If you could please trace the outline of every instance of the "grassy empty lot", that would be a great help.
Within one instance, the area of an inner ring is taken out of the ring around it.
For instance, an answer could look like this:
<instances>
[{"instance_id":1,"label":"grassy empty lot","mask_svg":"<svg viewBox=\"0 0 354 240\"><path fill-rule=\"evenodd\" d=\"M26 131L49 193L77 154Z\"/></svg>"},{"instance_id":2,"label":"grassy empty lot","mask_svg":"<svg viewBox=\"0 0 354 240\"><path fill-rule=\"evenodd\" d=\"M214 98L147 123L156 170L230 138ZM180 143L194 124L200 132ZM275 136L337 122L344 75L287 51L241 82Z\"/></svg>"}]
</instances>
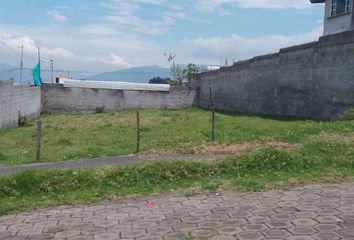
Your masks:
<instances>
[{"instance_id":1,"label":"grassy empty lot","mask_svg":"<svg viewBox=\"0 0 354 240\"><path fill-rule=\"evenodd\" d=\"M285 188L315 182L336 182L354 178L354 122L353 117L332 122L318 122L306 120L279 120L257 117L217 114L217 143L209 148L221 149L246 144L259 147L238 154L210 161L158 161L134 165L80 170L42 171L29 171L14 175L0 178L0 215L23 210L66 204L89 203L101 200L114 199L129 196L140 196L155 192L164 192L174 190L185 191L186 195L203 190L214 191L224 190L257 191L273 188ZM99 156L106 156L133 153L135 148L134 112L92 115L88 116L59 116L51 115L42 117L44 129L44 161L52 161ZM202 110L191 109L182 111L152 110L142 111L142 145L144 151L163 150L171 150L184 152L192 151L209 142L210 113ZM2 164L28 163L33 162L34 156L35 129L33 124L25 127L3 131L0 136L0 158ZM261 144L267 141L279 142L276 144ZM285 148L280 143L290 146Z\"/></svg>"},{"instance_id":2,"label":"grassy empty lot","mask_svg":"<svg viewBox=\"0 0 354 240\"><path fill-rule=\"evenodd\" d=\"M331 139L333 140L308 141L299 148L292 150L279 150L268 147L244 154L211 161L159 161L127 166L77 170L55 171L30 171L6 177L0 177L0 215L16 211L20 211L66 204L92 203L101 200L110 200L130 196L140 196L155 192L167 192L172 190L184 191L186 195L205 190L210 191L228 190L257 191L273 188L287 188L291 186L297 186L308 183L333 182L354 179L354 149L353 138L350 143L345 140Z\"/></svg>"},{"instance_id":3,"label":"grassy empty lot","mask_svg":"<svg viewBox=\"0 0 354 240\"><path fill-rule=\"evenodd\" d=\"M136 136L135 123L135 111L110 114L101 114L81 116L46 115L41 117L43 128L42 133L42 162L48 162L106 156L114 156L134 153ZM307 120L278 120L260 117L216 114L217 125L217 141L224 144L247 143L270 141L279 141L289 143L303 144L304 142L318 140L325 138L345 137L350 138L354 132L354 120L350 119L341 121L329 122L319 122ZM197 109L190 109L180 111L158 110L147 110L141 112L142 139L141 146L141 151L170 150L181 152L188 152L199 146L210 142L210 112ZM34 121L23 127L0 131L0 165L22 164L35 162L35 126Z\"/></svg>"}]
</instances>

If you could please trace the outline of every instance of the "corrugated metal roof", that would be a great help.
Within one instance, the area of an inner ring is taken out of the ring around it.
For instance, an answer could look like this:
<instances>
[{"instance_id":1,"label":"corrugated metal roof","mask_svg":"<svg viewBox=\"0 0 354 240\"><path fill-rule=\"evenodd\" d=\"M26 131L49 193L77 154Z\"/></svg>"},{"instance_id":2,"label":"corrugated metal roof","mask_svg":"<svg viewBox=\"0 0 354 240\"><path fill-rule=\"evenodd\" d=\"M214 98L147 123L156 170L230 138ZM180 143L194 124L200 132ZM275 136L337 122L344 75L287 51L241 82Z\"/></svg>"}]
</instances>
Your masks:
<instances>
[{"instance_id":1,"label":"corrugated metal roof","mask_svg":"<svg viewBox=\"0 0 354 240\"><path fill-rule=\"evenodd\" d=\"M71 88L81 88L102 89L124 90L137 91L161 91L166 92L170 91L170 85L166 84L149 84L137 83L119 82L101 81L73 80L69 79L71 80L65 80L64 83L64 87Z\"/></svg>"}]
</instances>

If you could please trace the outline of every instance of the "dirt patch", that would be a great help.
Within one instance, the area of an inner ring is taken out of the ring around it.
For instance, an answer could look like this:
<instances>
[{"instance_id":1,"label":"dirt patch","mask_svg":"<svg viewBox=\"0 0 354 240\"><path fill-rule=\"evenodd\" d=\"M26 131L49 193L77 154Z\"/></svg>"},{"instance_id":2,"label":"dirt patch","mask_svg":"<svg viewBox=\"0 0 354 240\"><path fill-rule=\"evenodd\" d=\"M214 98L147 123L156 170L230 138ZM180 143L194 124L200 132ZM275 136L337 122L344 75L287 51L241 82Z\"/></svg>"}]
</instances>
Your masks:
<instances>
[{"instance_id":1,"label":"dirt patch","mask_svg":"<svg viewBox=\"0 0 354 240\"><path fill-rule=\"evenodd\" d=\"M354 133L349 135L332 134L330 133L321 133L321 134L314 136L311 137L312 140L322 141L339 142L350 143L354 143Z\"/></svg>"},{"instance_id":2,"label":"dirt patch","mask_svg":"<svg viewBox=\"0 0 354 240\"><path fill-rule=\"evenodd\" d=\"M267 141L269 142L265 142L265 144L266 146L278 149L285 150L290 150L294 149L299 145L294 144L290 144L285 142L271 141ZM261 144L260 145L259 147L265 146Z\"/></svg>"},{"instance_id":3,"label":"dirt patch","mask_svg":"<svg viewBox=\"0 0 354 240\"><path fill-rule=\"evenodd\" d=\"M190 154L207 155L211 154L216 155L220 155L235 154L248 151L252 149L253 145L250 143L242 143L238 144L211 144L191 147L186 151Z\"/></svg>"},{"instance_id":4,"label":"dirt patch","mask_svg":"<svg viewBox=\"0 0 354 240\"><path fill-rule=\"evenodd\" d=\"M154 150L143 155L151 156L151 157L163 155L183 154L202 155L234 155L246 152L264 147L270 147L283 150L289 150L293 149L297 147L297 145L284 142L270 141L265 142L246 142L231 144L205 144L197 146L193 146L187 145L182 148L173 150Z\"/></svg>"}]
</instances>

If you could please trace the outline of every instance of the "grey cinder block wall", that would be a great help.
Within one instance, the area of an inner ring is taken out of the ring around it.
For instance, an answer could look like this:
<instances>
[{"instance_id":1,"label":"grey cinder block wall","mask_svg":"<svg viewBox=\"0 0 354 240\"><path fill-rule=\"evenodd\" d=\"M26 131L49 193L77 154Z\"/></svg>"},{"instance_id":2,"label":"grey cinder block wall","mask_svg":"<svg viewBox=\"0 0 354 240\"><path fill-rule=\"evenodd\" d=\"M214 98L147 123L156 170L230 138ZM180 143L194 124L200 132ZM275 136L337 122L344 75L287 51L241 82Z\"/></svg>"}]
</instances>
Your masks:
<instances>
[{"instance_id":1,"label":"grey cinder block wall","mask_svg":"<svg viewBox=\"0 0 354 240\"><path fill-rule=\"evenodd\" d=\"M60 84L43 84L42 89L42 103L44 109L54 113L71 114L84 114L93 113L97 110L95 109L104 107L104 111L109 112L113 112L138 108L143 109L181 109L194 106L198 106L197 99L197 93L196 89L185 87L171 87L171 92L141 91L111 90L78 88L66 88Z\"/></svg>"},{"instance_id":2,"label":"grey cinder block wall","mask_svg":"<svg viewBox=\"0 0 354 240\"><path fill-rule=\"evenodd\" d=\"M217 110L228 112L310 118L322 120L328 120L333 119L347 110L354 107L354 31L350 31L321 37L318 41L297 46L281 49L278 53L256 57L249 60L238 62L229 67L224 67L219 70L200 74L191 82L190 87L172 87L170 92L131 91L75 88L65 88L61 85L51 84L44 84L41 89L28 86L17 86L9 82L0 82L0 128L16 125L19 111L26 116L34 116L39 114L41 107L53 113L74 114L81 114L94 113L97 108L105 107L105 111L112 112L139 108L143 109L152 108L181 109L195 106L203 108L209 108L209 86L213 87Z\"/></svg>"},{"instance_id":3,"label":"grey cinder block wall","mask_svg":"<svg viewBox=\"0 0 354 240\"><path fill-rule=\"evenodd\" d=\"M350 108L354 107L354 31L349 31L332 35L321 37L319 41L292 47L281 49L278 53L256 57L249 60L238 62L229 67L224 67L219 70L200 74L193 84L199 88L200 107L209 108L209 86L213 86L217 110L222 111L238 113L259 114L310 118L324 120L333 119Z\"/></svg>"},{"instance_id":4,"label":"grey cinder block wall","mask_svg":"<svg viewBox=\"0 0 354 240\"><path fill-rule=\"evenodd\" d=\"M32 87L28 85L14 85L12 81L0 81L0 129L1 129L18 125L19 112L21 116L25 116L28 118L34 117L39 115L41 110L41 88L37 87Z\"/></svg>"}]
</instances>

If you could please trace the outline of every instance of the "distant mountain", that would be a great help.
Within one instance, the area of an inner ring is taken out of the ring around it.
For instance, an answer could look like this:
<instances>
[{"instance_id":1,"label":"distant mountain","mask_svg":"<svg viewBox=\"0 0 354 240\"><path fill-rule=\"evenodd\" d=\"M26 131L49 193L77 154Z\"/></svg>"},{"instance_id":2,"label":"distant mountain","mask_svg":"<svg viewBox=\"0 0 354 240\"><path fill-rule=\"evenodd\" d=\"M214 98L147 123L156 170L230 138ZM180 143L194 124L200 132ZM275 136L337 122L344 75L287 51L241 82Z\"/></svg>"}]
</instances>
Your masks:
<instances>
[{"instance_id":1,"label":"distant mountain","mask_svg":"<svg viewBox=\"0 0 354 240\"><path fill-rule=\"evenodd\" d=\"M5 63L0 63L0 71L2 71L12 69L16 69L16 67L10 65Z\"/></svg>"},{"instance_id":2,"label":"distant mountain","mask_svg":"<svg viewBox=\"0 0 354 240\"><path fill-rule=\"evenodd\" d=\"M0 80L9 80L14 79L15 84L20 82L20 72L19 67L16 67L8 64L0 63ZM31 83L33 82L32 69L28 68L24 68L23 72L23 76L22 83ZM42 81L45 82L51 82L51 71L46 68L43 68L41 72ZM74 72L69 75L75 79L82 79L86 77L88 75L78 72ZM61 74L67 74L67 71L61 70L55 70L54 73L54 77Z\"/></svg>"},{"instance_id":3,"label":"distant mountain","mask_svg":"<svg viewBox=\"0 0 354 240\"><path fill-rule=\"evenodd\" d=\"M75 79L83 79L101 81L116 81L127 82L148 83L151 78L158 77L165 78L170 77L170 69L157 66L146 66L140 67L127 69L115 72L107 72L93 76L87 78L87 74L82 74L78 72L71 72L70 76ZM14 79L15 83L19 83L20 74L19 67L17 67L7 64L0 63L0 80L7 80ZM32 82L33 80L32 74L32 70L26 67L23 72L23 83ZM43 82L51 82L51 74L50 70L44 69L42 71L42 78ZM62 72L60 70L55 70L54 76L58 75ZM66 73L64 70L63 72L65 75Z\"/></svg>"},{"instance_id":4,"label":"distant mountain","mask_svg":"<svg viewBox=\"0 0 354 240\"><path fill-rule=\"evenodd\" d=\"M110 81L131 82L144 83L148 83L151 78L158 77L165 78L170 77L170 70L169 68L165 68L154 65L155 66L147 66L132 68L114 72L107 72L86 78L87 80L104 81Z\"/></svg>"},{"instance_id":5,"label":"distant mountain","mask_svg":"<svg viewBox=\"0 0 354 240\"><path fill-rule=\"evenodd\" d=\"M11 79L13 74L15 73L17 68L8 64L2 63L0 63L0 80L7 80Z\"/></svg>"}]
</instances>

